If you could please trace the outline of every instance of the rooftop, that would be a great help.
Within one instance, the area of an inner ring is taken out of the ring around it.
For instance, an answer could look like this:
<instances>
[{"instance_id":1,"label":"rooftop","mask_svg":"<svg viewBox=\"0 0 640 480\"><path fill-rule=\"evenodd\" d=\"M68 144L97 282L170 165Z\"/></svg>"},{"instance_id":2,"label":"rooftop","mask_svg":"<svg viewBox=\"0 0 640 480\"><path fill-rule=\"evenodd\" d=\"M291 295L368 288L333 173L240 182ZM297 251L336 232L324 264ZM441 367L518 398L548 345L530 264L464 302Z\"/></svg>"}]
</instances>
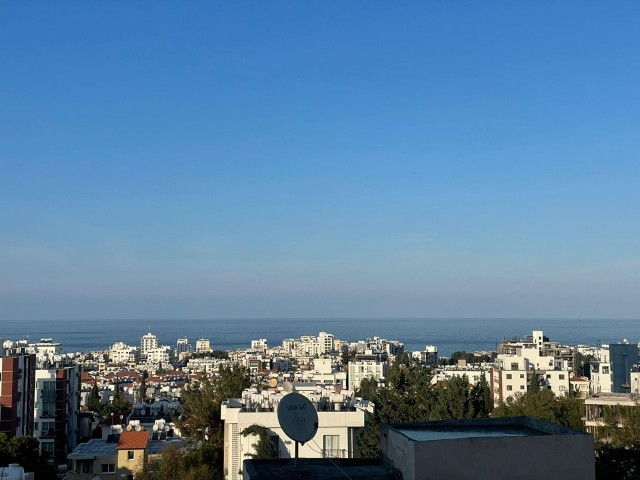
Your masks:
<instances>
[{"instance_id":1,"label":"rooftop","mask_svg":"<svg viewBox=\"0 0 640 480\"><path fill-rule=\"evenodd\" d=\"M144 430L140 431L126 431L121 434L120 439L117 445L117 450L123 450L146 449L149 439L149 432Z\"/></svg>"},{"instance_id":2,"label":"rooftop","mask_svg":"<svg viewBox=\"0 0 640 480\"><path fill-rule=\"evenodd\" d=\"M254 459L244 461L244 471L250 480L297 480L344 480L348 478L352 480L390 480L394 478L391 471L384 466L380 461L361 459L299 459L296 466L295 460L288 459L258 460Z\"/></svg>"}]
</instances>

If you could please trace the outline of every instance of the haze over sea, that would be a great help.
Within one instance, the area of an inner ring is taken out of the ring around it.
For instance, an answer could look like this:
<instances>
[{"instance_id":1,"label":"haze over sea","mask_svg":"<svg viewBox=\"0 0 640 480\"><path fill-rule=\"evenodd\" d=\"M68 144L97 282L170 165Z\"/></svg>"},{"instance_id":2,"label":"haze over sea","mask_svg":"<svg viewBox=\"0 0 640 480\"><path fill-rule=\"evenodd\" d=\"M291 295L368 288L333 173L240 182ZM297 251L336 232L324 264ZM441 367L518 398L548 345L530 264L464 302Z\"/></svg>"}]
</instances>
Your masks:
<instances>
[{"instance_id":1,"label":"haze over sea","mask_svg":"<svg viewBox=\"0 0 640 480\"><path fill-rule=\"evenodd\" d=\"M407 350L423 350L426 345L438 345L440 355L448 355L455 351L492 351L502 338L523 337L535 330L542 330L552 340L568 345L606 343L614 343L626 339L632 343L640 342L640 319L536 319L474 318L462 319L374 318L340 319L305 318L219 319L67 320L4 321L0 326L0 339L19 339L28 337L32 341L49 338L62 343L64 352L87 351L109 348L117 340L132 345L139 345L140 337L150 330L158 336L160 344L175 345L176 338L187 337L193 345L196 339L203 337L211 339L213 348L225 350L249 347L251 339L266 338L271 346L279 345L284 338L297 338L303 335L317 335L321 330L332 333L341 340L354 341L375 336L403 341Z\"/></svg>"}]
</instances>

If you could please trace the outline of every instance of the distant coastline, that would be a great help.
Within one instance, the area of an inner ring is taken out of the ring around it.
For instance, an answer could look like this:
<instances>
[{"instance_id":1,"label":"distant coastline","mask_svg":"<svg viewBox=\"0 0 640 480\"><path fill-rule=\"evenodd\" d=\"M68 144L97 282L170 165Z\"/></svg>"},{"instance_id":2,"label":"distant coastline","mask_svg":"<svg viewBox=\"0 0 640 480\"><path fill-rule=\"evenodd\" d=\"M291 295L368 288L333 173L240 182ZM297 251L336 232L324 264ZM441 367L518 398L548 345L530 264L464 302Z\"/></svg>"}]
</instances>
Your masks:
<instances>
[{"instance_id":1,"label":"distant coastline","mask_svg":"<svg viewBox=\"0 0 640 480\"><path fill-rule=\"evenodd\" d=\"M522 337L534 330L543 330L546 335L554 340L567 345L610 343L627 339L631 344L640 342L640 319L609 319L457 318L291 318L231 319L218 318L214 319L75 320L0 321L0 339L14 339L28 338L34 340L47 337L61 343L65 352L101 350L109 348L116 340L138 346L141 337L150 329L158 337L161 344L174 346L178 338L186 337L192 341L202 337L211 339L213 348L225 350L248 347L251 339L266 338L271 346L279 345L284 338L295 338L305 335L317 335L321 330L332 333L341 340L353 341L374 336L400 340L407 350L423 350L426 345L436 345L441 355L449 355L455 351L493 351L498 341L504 338Z\"/></svg>"}]
</instances>

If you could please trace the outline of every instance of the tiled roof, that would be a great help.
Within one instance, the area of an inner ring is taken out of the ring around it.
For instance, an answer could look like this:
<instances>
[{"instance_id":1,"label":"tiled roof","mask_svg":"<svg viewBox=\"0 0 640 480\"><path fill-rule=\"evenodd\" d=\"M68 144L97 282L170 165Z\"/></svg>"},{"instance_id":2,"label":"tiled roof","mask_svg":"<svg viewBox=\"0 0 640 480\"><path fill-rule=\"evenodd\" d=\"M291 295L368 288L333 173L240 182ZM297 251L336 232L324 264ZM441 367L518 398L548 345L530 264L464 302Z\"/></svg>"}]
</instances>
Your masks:
<instances>
[{"instance_id":1,"label":"tiled roof","mask_svg":"<svg viewBox=\"0 0 640 480\"><path fill-rule=\"evenodd\" d=\"M118 450L126 450L145 449L149 440L149 431L127 431L122 433L119 441L117 447Z\"/></svg>"}]
</instances>

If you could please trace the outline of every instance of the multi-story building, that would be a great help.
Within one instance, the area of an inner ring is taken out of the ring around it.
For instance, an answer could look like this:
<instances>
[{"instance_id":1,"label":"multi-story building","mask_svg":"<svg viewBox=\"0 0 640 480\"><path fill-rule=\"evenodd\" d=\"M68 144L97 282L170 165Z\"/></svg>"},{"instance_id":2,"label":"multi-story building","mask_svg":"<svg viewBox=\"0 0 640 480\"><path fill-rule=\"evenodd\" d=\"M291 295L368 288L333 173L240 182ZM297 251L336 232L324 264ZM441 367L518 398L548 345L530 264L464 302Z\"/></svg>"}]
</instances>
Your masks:
<instances>
[{"instance_id":1,"label":"multi-story building","mask_svg":"<svg viewBox=\"0 0 640 480\"><path fill-rule=\"evenodd\" d=\"M533 374L533 370L528 359L514 355L498 355L496 362L496 367L492 373L492 392L495 405L509 402L514 400L517 394L524 394L528 389Z\"/></svg>"},{"instance_id":2,"label":"multi-story building","mask_svg":"<svg viewBox=\"0 0 640 480\"><path fill-rule=\"evenodd\" d=\"M209 339L201 338L196 341L196 345L195 349L196 353L211 353L212 351L211 344Z\"/></svg>"},{"instance_id":3,"label":"multi-story building","mask_svg":"<svg viewBox=\"0 0 640 480\"><path fill-rule=\"evenodd\" d=\"M109 349L109 359L111 363L120 364L126 364L135 363L138 358L138 350L136 347L127 345L123 342L117 342Z\"/></svg>"},{"instance_id":4,"label":"multi-story building","mask_svg":"<svg viewBox=\"0 0 640 480\"><path fill-rule=\"evenodd\" d=\"M385 381L388 369L387 354L370 354L357 354L354 361L349 362L348 369L348 389L355 391L360 386L360 382L366 378L372 378L380 383Z\"/></svg>"},{"instance_id":5,"label":"multi-story building","mask_svg":"<svg viewBox=\"0 0 640 480\"><path fill-rule=\"evenodd\" d=\"M345 387L347 386L347 372L333 367L332 360L327 358L313 359L313 369L306 374L305 378L317 385L325 386L326 385Z\"/></svg>"},{"instance_id":6,"label":"multi-story building","mask_svg":"<svg viewBox=\"0 0 640 480\"><path fill-rule=\"evenodd\" d=\"M190 345L187 338L177 339L175 352L177 358L180 358L186 354L191 353L193 349L191 343Z\"/></svg>"},{"instance_id":7,"label":"multi-story building","mask_svg":"<svg viewBox=\"0 0 640 480\"><path fill-rule=\"evenodd\" d=\"M81 366L62 359L53 363L46 363L39 365L35 372L36 397L34 407L34 419L35 423L34 436L40 441L40 450L58 463L65 463L67 454L75 448L78 438L78 416L80 409L81 381Z\"/></svg>"},{"instance_id":8,"label":"multi-story building","mask_svg":"<svg viewBox=\"0 0 640 480\"><path fill-rule=\"evenodd\" d=\"M601 428L605 425L604 416L607 409L615 411L618 407L634 407L638 408L640 405L636 397L631 394L625 393L614 393L609 392L605 393L597 393L585 399L585 415L584 420L586 432L592 434L595 440L599 440Z\"/></svg>"},{"instance_id":9,"label":"multi-story building","mask_svg":"<svg viewBox=\"0 0 640 480\"><path fill-rule=\"evenodd\" d=\"M140 351L143 358L147 358L146 357L147 352L158 347L159 344L157 336L149 332L141 337Z\"/></svg>"},{"instance_id":10,"label":"multi-story building","mask_svg":"<svg viewBox=\"0 0 640 480\"><path fill-rule=\"evenodd\" d=\"M255 340L251 340L251 350L255 351L259 351L263 352L267 350L268 346L268 342L267 339L253 339Z\"/></svg>"},{"instance_id":11,"label":"multi-story building","mask_svg":"<svg viewBox=\"0 0 640 480\"><path fill-rule=\"evenodd\" d=\"M334 341L335 339L333 334L322 331L319 334L317 338L318 347L318 351L319 355L324 355L331 352L335 351Z\"/></svg>"},{"instance_id":12,"label":"multi-story building","mask_svg":"<svg viewBox=\"0 0 640 480\"><path fill-rule=\"evenodd\" d=\"M272 390L259 393L255 388L243 391L242 399L230 399L223 403L221 416L224 421L224 467L226 480L239 480L243 478L241 471L244 459L251 458L256 440L256 436L250 435L245 436L241 434L248 426L259 425L264 427L277 450L280 458L294 458L295 443L283 431L277 418L277 404L286 393ZM318 412L318 430L312 441L299 446L299 456L303 458L353 458L355 450L358 432L366 425L366 412L373 412L373 406L370 402L340 394L326 392L318 394L315 386L311 386L313 393L298 391L308 397Z\"/></svg>"},{"instance_id":13,"label":"multi-story building","mask_svg":"<svg viewBox=\"0 0 640 480\"><path fill-rule=\"evenodd\" d=\"M146 364L150 366L154 366L160 368L166 368L171 366L174 359L174 350L169 346L161 346L148 350L146 353Z\"/></svg>"},{"instance_id":14,"label":"multi-story building","mask_svg":"<svg viewBox=\"0 0 640 480\"><path fill-rule=\"evenodd\" d=\"M27 353L24 347L14 347L12 341L6 341L0 351L0 432L10 435L32 435L34 423L34 388L36 360L35 354Z\"/></svg>"},{"instance_id":15,"label":"multi-story building","mask_svg":"<svg viewBox=\"0 0 640 480\"><path fill-rule=\"evenodd\" d=\"M638 352L638 344L623 343L604 345L596 351L595 359L590 363L591 381L591 389L593 393L627 393L631 391L632 386L631 381L631 377L634 372L638 372L639 359Z\"/></svg>"}]
</instances>

